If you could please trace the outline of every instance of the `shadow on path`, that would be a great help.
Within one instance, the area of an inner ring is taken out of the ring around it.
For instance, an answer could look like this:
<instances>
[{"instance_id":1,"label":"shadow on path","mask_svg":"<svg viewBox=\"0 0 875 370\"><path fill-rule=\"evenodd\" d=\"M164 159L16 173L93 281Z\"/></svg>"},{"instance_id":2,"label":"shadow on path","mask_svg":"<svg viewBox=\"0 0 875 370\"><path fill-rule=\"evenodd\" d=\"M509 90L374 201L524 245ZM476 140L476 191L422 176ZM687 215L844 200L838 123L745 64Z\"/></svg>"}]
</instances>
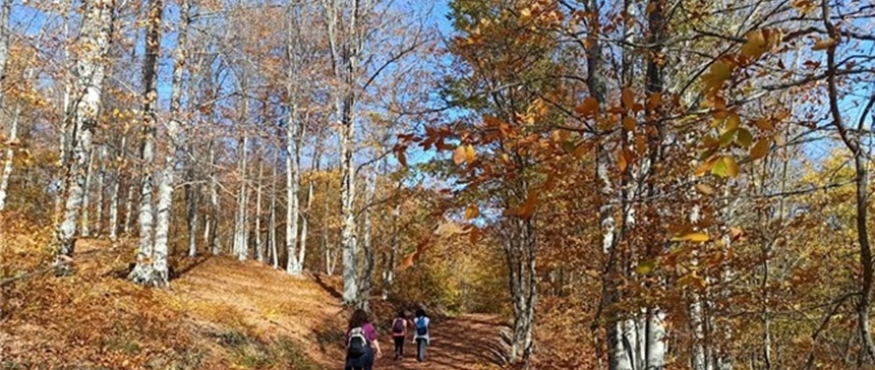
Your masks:
<instances>
[{"instance_id":1,"label":"shadow on path","mask_svg":"<svg viewBox=\"0 0 875 370\"><path fill-rule=\"evenodd\" d=\"M381 337L380 343L383 348L384 357L376 362L374 369L431 369L438 370L442 369L463 370L483 369L485 365L498 365L500 357L499 330L501 325L490 316L476 315L466 315L455 319L449 320L433 324L431 331L432 341L427 350L428 355L426 361L421 363L416 360L416 346L410 337L406 338L404 349L405 357L397 362L393 358L393 344L390 339Z\"/></svg>"}]
</instances>

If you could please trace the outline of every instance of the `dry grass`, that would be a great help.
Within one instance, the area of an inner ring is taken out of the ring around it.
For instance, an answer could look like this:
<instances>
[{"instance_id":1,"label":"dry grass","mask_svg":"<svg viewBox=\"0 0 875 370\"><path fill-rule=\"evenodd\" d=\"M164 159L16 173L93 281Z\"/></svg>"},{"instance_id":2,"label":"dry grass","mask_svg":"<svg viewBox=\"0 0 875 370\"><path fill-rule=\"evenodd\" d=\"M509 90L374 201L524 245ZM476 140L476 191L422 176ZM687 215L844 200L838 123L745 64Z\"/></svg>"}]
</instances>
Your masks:
<instances>
[{"instance_id":1,"label":"dry grass","mask_svg":"<svg viewBox=\"0 0 875 370\"><path fill-rule=\"evenodd\" d=\"M116 369L288 369L315 369L330 364L337 350L332 346L320 346L316 340L320 328L327 323L334 325L339 322L335 315L341 310L334 298L317 283L309 279L297 279L254 262L241 263L227 258L178 259L173 263L177 271L186 271L165 290L146 289L125 281L124 276L134 255L130 243L114 245L106 241L82 240L77 244L76 273L65 277L54 277L51 272L16 281L3 287L0 303L0 369L29 368L38 364L52 368L73 367L87 369L111 368ZM38 269L50 261L51 254L45 247L49 229L30 234L6 232L0 243L0 280Z\"/></svg>"}]
</instances>

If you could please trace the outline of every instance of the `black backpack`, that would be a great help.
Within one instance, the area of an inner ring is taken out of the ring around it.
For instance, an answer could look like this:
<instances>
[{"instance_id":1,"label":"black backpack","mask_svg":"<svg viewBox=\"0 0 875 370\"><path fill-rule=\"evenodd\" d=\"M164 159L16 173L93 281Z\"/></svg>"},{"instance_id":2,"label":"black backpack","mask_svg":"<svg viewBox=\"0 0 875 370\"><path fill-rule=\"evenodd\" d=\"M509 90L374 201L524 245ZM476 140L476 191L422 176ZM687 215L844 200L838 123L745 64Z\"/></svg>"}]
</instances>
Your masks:
<instances>
[{"instance_id":1,"label":"black backpack","mask_svg":"<svg viewBox=\"0 0 875 370\"><path fill-rule=\"evenodd\" d=\"M350 357L359 357L365 353L365 347L367 347L367 340L364 334L364 331L362 327L357 327L350 330L349 335L347 346L347 352Z\"/></svg>"}]
</instances>

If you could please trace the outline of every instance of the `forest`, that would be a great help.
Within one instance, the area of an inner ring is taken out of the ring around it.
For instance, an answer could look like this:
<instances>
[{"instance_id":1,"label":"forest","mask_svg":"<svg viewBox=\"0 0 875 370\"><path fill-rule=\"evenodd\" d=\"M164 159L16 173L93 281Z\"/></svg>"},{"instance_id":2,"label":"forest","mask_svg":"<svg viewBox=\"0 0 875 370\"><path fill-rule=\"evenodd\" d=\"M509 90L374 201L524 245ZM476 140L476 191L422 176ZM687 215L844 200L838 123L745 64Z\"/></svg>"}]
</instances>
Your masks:
<instances>
[{"instance_id":1,"label":"forest","mask_svg":"<svg viewBox=\"0 0 875 370\"><path fill-rule=\"evenodd\" d=\"M447 359L424 368L378 363L377 368L485 369L492 368L655 370L875 369L872 314L875 261L872 248L875 132L875 2L853 0L0 0L0 369L22 369L42 363L66 369L336 368L342 332L308 328L344 324L350 309L362 308L384 322L399 308L425 307L437 319L435 356ZM452 342L488 343L495 356L474 357Z\"/></svg>"}]
</instances>

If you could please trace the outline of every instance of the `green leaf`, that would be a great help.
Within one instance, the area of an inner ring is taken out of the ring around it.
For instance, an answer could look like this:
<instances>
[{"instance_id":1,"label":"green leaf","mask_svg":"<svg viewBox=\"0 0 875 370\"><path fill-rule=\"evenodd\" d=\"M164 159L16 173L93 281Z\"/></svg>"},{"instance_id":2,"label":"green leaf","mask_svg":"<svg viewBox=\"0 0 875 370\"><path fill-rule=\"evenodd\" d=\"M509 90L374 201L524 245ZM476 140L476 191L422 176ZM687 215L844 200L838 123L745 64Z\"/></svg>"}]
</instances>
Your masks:
<instances>
[{"instance_id":1,"label":"green leaf","mask_svg":"<svg viewBox=\"0 0 875 370\"><path fill-rule=\"evenodd\" d=\"M748 148L752 145L753 137L749 130L743 128L739 128L737 132L736 141L740 146L744 148Z\"/></svg>"},{"instance_id":2,"label":"green leaf","mask_svg":"<svg viewBox=\"0 0 875 370\"><path fill-rule=\"evenodd\" d=\"M636 273L640 275L646 275L650 273L655 267L656 265L656 261L651 259L652 260L647 260L639 262L638 266L636 268Z\"/></svg>"}]
</instances>

